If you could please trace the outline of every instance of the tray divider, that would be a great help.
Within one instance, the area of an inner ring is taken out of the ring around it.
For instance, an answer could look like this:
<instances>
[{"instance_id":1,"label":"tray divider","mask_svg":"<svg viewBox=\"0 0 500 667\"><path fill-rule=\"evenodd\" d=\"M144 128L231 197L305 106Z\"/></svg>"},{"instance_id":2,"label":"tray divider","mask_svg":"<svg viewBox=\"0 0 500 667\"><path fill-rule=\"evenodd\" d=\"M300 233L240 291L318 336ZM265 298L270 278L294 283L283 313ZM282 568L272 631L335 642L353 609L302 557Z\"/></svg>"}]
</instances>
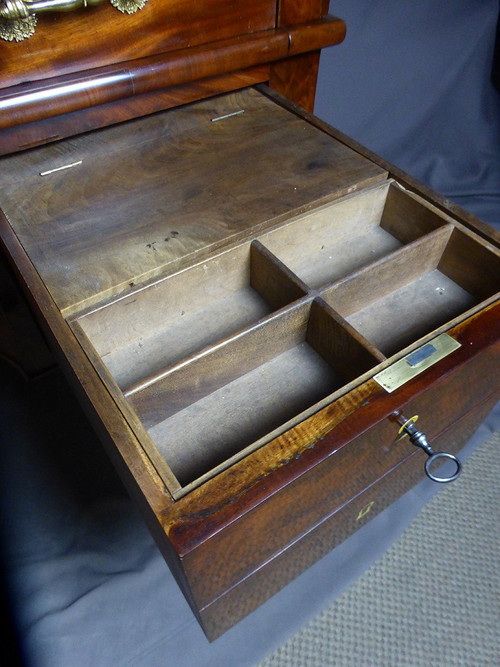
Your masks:
<instances>
[{"instance_id":1,"label":"tray divider","mask_svg":"<svg viewBox=\"0 0 500 667\"><path fill-rule=\"evenodd\" d=\"M351 325L333 308L320 297L317 297L312 304L306 336L306 341L348 382L362 375L378 364L386 360L386 356Z\"/></svg>"},{"instance_id":2,"label":"tray divider","mask_svg":"<svg viewBox=\"0 0 500 667\"><path fill-rule=\"evenodd\" d=\"M250 253L251 268L250 273L250 284L274 309L278 309L303 297L309 292L309 287L297 276L279 259L258 240L254 240L251 244Z\"/></svg>"},{"instance_id":3,"label":"tray divider","mask_svg":"<svg viewBox=\"0 0 500 667\"><path fill-rule=\"evenodd\" d=\"M448 245L437 268L468 292L480 300L484 300L496 292L495 286L499 284L500 270L500 252L496 248L486 245L484 241L473 238L468 234L455 229L452 234Z\"/></svg>"},{"instance_id":4,"label":"tray divider","mask_svg":"<svg viewBox=\"0 0 500 667\"><path fill-rule=\"evenodd\" d=\"M422 275L436 268L440 261L453 229L453 225L445 225L419 238L408 245L404 246L385 257L356 271L321 291L323 298L335 308L342 316L347 318L352 314L364 308L374 301L412 282Z\"/></svg>"},{"instance_id":5,"label":"tray divider","mask_svg":"<svg viewBox=\"0 0 500 667\"><path fill-rule=\"evenodd\" d=\"M448 220L431 208L424 206L422 202L395 182L389 189L381 221L381 227L400 240L404 244L410 243L442 226L451 224Z\"/></svg>"},{"instance_id":6,"label":"tray divider","mask_svg":"<svg viewBox=\"0 0 500 667\"><path fill-rule=\"evenodd\" d=\"M128 426L135 436L152 464L173 496L181 489L181 484L150 437L141 421L133 410L104 364L78 321L74 319L70 325L77 339L97 371L102 381L113 398L127 422Z\"/></svg>"},{"instance_id":7,"label":"tray divider","mask_svg":"<svg viewBox=\"0 0 500 667\"><path fill-rule=\"evenodd\" d=\"M310 303L306 302L286 309L194 355L139 384L124 391L124 395L138 414L145 427L149 428L234 380L273 358L304 340Z\"/></svg>"}]
</instances>

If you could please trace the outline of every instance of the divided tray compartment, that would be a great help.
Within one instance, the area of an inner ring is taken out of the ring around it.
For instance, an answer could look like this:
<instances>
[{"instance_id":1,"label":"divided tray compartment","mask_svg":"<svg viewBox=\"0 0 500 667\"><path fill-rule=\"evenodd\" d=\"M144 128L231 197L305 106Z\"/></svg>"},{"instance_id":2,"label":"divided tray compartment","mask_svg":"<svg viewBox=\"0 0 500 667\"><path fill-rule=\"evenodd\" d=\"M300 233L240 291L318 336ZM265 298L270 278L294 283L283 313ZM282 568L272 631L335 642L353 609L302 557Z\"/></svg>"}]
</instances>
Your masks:
<instances>
[{"instance_id":1,"label":"divided tray compartment","mask_svg":"<svg viewBox=\"0 0 500 667\"><path fill-rule=\"evenodd\" d=\"M119 387L123 390L147 380L160 369L169 367L257 321L307 293L307 288L278 260L272 260L267 250L247 243L200 264L149 285L102 307L92 310L78 321Z\"/></svg>"},{"instance_id":2,"label":"divided tray compartment","mask_svg":"<svg viewBox=\"0 0 500 667\"><path fill-rule=\"evenodd\" d=\"M240 456L244 449L262 444L269 436L359 375L374 367L380 360L367 343L338 317L331 317L328 305L306 300L283 310L273 316L164 372L148 383L125 392L126 397L181 485L187 485L234 456Z\"/></svg>"},{"instance_id":3,"label":"divided tray compartment","mask_svg":"<svg viewBox=\"0 0 500 667\"><path fill-rule=\"evenodd\" d=\"M300 216L261 237L261 242L293 272L312 289L318 289L337 280L363 266L368 265L446 224L446 220L390 180L381 185L355 193L336 203L324 205L311 212Z\"/></svg>"},{"instance_id":4,"label":"divided tray compartment","mask_svg":"<svg viewBox=\"0 0 500 667\"><path fill-rule=\"evenodd\" d=\"M388 358L430 334L436 334L441 329L450 327L451 323L479 306L498 297L500 286L500 255L451 225L447 225L368 267L361 269L322 292L322 298Z\"/></svg>"},{"instance_id":5,"label":"divided tray compartment","mask_svg":"<svg viewBox=\"0 0 500 667\"><path fill-rule=\"evenodd\" d=\"M70 318L70 322L146 446L155 450L154 459L167 465L168 479L178 485L180 495L302 420L371 375L389 357L421 342L487 301L492 301L500 287L500 255L491 246L460 230L445 217L390 181L299 215L201 263L137 289L132 293Z\"/></svg>"},{"instance_id":6,"label":"divided tray compartment","mask_svg":"<svg viewBox=\"0 0 500 667\"><path fill-rule=\"evenodd\" d=\"M256 242L243 244L201 263L136 290L128 295L91 310L77 319L119 387L123 390L146 379L160 368L166 368L269 315L280 308L388 254L445 224L442 218L409 196L388 180L379 186L370 188L296 217L272 231L258 235Z\"/></svg>"}]
</instances>

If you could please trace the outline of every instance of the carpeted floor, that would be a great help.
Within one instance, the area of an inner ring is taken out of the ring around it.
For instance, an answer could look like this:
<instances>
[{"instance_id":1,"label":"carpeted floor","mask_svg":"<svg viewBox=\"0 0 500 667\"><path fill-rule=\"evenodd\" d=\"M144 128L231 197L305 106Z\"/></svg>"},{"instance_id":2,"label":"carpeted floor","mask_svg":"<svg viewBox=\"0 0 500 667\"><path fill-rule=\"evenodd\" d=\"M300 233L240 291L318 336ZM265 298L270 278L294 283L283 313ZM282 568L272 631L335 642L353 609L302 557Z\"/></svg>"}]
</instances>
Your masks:
<instances>
[{"instance_id":1,"label":"carpeted floor","mask_svg":"<svg viewBox=\"0 0 500 667\"><path fill-rule=\"evenodd\" d=\"M391 547L377 563L331 605L273 654L260 663L260 667L327 667L475 667L500 665L500 459L500 431L488 438L467 461L463 475L455 483L445 486L429 503L411 524L400 540Z\"/></svg>"}]
</instances>

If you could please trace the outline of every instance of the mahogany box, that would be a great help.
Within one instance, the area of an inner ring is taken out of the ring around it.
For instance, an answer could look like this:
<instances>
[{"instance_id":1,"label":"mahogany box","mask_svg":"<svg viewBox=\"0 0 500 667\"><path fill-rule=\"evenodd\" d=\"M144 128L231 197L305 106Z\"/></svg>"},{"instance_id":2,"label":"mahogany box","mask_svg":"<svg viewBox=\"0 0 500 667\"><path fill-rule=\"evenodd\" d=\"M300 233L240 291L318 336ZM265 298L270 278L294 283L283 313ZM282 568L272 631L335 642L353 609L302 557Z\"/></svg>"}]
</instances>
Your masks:
<instances>
[{"instance_id":1,"label":"mahogany box","mask_svg":"<svg viewBox=\"0 0 500 667\"><path fill-rule=\"evenodd\" d=\"M295 102L311 108L319 48L343 39L343 22L325 15L325 3L262 2L201 2L181 15L186 3L150 1L138 14L116 18L106 5L39 23L35 35L19 45L5 42L0 46L8 84L1 91L0 232L4 253L44 333L147 522L165 558L209 638L213 640L424 477L426 467L432 477L448 480L459 470L456 454L499 397L500 254L497 241L486 226L459 211L311 115ZM84 23L94 28L95 44L90 50L70 36ZM147 45L136 30L129 41L122 38L127 18L147 31ZM30 82L19 68L29 63Z\"/></svg>"}]
</instances>

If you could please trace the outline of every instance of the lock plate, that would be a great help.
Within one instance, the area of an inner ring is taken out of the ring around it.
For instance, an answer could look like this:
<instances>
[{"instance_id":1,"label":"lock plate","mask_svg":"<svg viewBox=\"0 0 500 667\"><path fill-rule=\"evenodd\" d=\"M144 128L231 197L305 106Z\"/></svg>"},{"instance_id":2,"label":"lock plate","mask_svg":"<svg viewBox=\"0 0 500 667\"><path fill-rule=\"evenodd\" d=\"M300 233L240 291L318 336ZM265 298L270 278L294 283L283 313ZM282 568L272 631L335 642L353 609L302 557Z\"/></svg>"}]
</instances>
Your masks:
<instances>
[{"instance_id":1,"label":"lock plate","mask_svg":"<svg viewBox=\"0 0 500 667\"><path fill-rule=\"evenodd\" d=\"M425 370L448 355L461 346L461 344L447 334L442 334L399 360L379 373L373 376L374 380L390 393L418 375Z\"/></svg>"}]
</instances>

